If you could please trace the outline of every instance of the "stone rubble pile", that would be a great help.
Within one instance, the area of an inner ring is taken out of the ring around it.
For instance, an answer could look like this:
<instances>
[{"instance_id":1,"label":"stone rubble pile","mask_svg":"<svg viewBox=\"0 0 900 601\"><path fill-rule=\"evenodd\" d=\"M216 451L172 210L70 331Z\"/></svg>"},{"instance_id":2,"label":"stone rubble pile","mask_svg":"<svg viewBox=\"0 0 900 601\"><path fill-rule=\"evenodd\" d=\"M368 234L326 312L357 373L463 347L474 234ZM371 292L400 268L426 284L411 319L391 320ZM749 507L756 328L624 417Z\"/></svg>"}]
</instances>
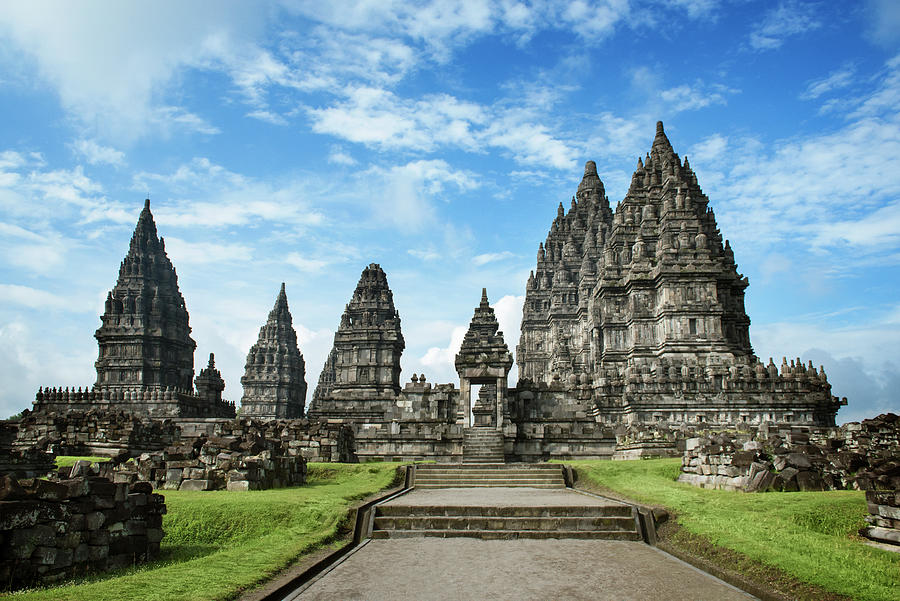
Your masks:
<instances>
[{"instance_id":1,"label":"stone rubble pile","mask_svg":"<svg viewBox=\"0 0 900 601\"><path fill-rule=\"evenodd\" d=\"M307 461L324 462L355 462L355 453L353 427L346 424L333 424L302 419L282 420L263 420L247 418L216 422L211 436L219 437L258 438L273 444L279 454L290 457L301 457Z\"/></svg>"},{"instance_id":2,"label":"stone rubble pile","mask_svg":"<svg viewBox=\"0 0 900 601\"><path fill-rule=\"evenodd\" d=\"M178 425L169 420L152 420L127 412L95 409L88 411L71 411L63 413L49 413L29 412L17 422L18 434L14 445L19 448L35 448L62 455L84 456L89 455L113 455L126 450L135 453L158 450L178 441L179 431Z\"/></svg>"},{"instance_id":3,"label":"stone rubble pile","mask_svg":"<svg viewBox=\"0 0 900 601\"><path fill-rule=\"evenodd\" d=\"M305 481L307 468L306 461L300 454L290 455L283 452L280 444L260 437L250 436L218 436L207 439L199 438L191 445L172 446L158 452L144 453L133 461L115 467L112 475L115 482L148 482L154 489L203 491L225 489L231 491L259 490L300 485Z\"/></svg>"},{"instance_id":4,"label":"stone rubble pile","mask_svg":"<svg viewBox=\"0 0 900 601\"><path fill-rule=\"evenodd\" d=\"M900 490L900 420L895 414L885 414L873 419L846 424L825 436L818 432L809 433L797 428L769 435L767 428L761 428L753 439L729 433L686 439L680 480L700 487L751 492L849 489L872 490L877 489Z\"/></svg>"},{"instance_id":5,"label":"stone rubble pile","mask_svg":"<svg viewBox=\"0 0 900 601\"><path fill-rule=\"evenodd\" d=\"M11 589L41 583L55 583L90 570L108 570L146 561L157 556L163 535L162 521L166 508L163 496L154 493L148 483L115 483L98 476L84 476L88 462L79 462L70 473L73 477L56 481L37 479L18 479L8 474L0 477L0 586Z\"/></svg>"},{"instance_id":6,"label":"stone rubble pile","mask_svg":"<svg viewBox=\"0 0 900 601\"><path fill-rule=\"evenodd\" d=\"M900 544L900 490L883 491L867 490L866 495L867 504L870 515L866 517L866 522L870 525L859 531L861 535L878 542Z\"/></svg>"}]
</instances>

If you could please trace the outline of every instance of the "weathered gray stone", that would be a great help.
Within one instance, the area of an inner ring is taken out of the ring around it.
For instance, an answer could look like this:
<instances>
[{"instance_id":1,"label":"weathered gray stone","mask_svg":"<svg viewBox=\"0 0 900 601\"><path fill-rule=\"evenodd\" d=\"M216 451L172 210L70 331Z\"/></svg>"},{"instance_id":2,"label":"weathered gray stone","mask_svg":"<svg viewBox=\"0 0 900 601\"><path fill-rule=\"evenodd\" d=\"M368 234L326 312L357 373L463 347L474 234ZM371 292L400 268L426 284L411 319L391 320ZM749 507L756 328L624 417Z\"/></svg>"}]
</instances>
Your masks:
<instances>
[{"instance_id":1,"label":"weathered gray stone","mask_svg":"<svg viewBox=\"0 0 900 601\"><path fill-rule=\"evenodd\" d=\"M304 415L307 386L305 378L305 361L298 347L296 333L292 325L292 318L288 306L284 282L265 325L261 327L258 340L248 353L244 376L240 379L244 389L242 401L242 415L254 417L284 419L298 418Z\"/></svg>"}]
</instances>

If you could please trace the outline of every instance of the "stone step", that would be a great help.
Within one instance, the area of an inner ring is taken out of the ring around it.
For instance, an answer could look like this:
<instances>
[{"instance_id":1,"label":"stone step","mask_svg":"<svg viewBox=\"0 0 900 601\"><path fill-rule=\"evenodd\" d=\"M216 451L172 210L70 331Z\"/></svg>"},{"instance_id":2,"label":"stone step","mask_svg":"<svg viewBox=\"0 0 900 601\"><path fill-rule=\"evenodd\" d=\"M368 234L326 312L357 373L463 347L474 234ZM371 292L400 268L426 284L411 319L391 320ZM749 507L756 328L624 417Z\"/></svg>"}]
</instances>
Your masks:
<instances>
[{"instance_id":1,"label":"stone step","mask_svg":"<svg viewBox=\"0 0 900 601\"><path fill-rule=\"evenodd\" d=\"M526 475L538 477L562 477L562 470L556 470L509 469L501 470L486 468L481 469L477 468L470 469L458 468L451 468L443 470L417 470L417 477L458 476L469 476L488 475L492 477L497 477Z\"/></svg>"},{"instance_id":2,"label":"stone step","mask_svg":"<svg viewBox=\"0 0 900 601\"><path fill-rule=\"evenodd\" d=\"M486 469L499 470L501 471L526 469L531 470L545 470L562 471L562 464L548 463L509 463L500 465L493 464L489 464L482 466ZM417 471L443 470L464 469L478 469L478 464L444 463L426 463L416 465Z\"/></svg>"},{"instance_id":3,"label":"stone step","mask_svg":"<svg viewBox=\"0 0 900 601\"><path fill-rule=\"evenodd\" d=\"M562 475L521 474L517 475L506 475L486 474L482 473L473 475L457 474L446 474L442 475L416 474L416 482L427 481L446 481L465 480L472 481L488 479L492 481L501 482L505 480L528 479L537 479L543 481L564 481Z\"/></svg>"},{"instance_id":4,"label":"stone step","mask_svg":"<svg viewBox=\"0 0 900 601\"><path fill-rule=\"evenodd\" d=\"M482 485L498 487L511 486L550 485L564 487L564 483L562 479L520 478L505 478L501 479L495 478L481 477L483 478L445 478L425 479L417 478L414 486L419 487L441 485L445 487L463 487L473 485Z\"/></svg>"},{"instance_id":5,"label":"stone step","mask_svg":"<svg viewBox=\"0 0 900 601\"><path fill-rule=\"evenodd\" d=\"M516 488L520 487L539 488L554 488L552 489L564 488L564 484L546 483L512 484L506 482L494 483L462 483L446 482L448 483L416 484L415 487L423 489L444 488L486 488L507 487Z\"/></svg>"},{"instance_id":6,"label":"stone step","mask_svg":"<svg viewBox=\"0 0 900 601\"><path fill-rule=\"evenodd\" d=\"M382 516L375 518L374 528L378 530L442 530L459 531L464 530L519 531L633 531L635 527L634 519L630 517L514 517L460 516Z\"/></svg>"},{"instance_id":7,"label":"stone step","mask_svg":"<svg viewBox=\"0 0 900 601\"><path fill-rule=\"evenodd\" d=\"M557 518L570 517L625 517L632 520L632 510L630 506L622 504L608 505L562 506L502 506L492 505L480 506L464 505L460 506L402 505L385 504L377 507L376 517L389 516L432 516L436 517L449 516L514 517L553 517Z\"/></svg>"},{"instance_id":8,"label":"stone step","mask_svg":"<svg viewBox=\"0 0 900 601\"><path fill-rule=\"evenodd\" d=\"M485 539L583 539L640 541L642 536L635 531L564 531L508 530L376 530L372 532L372 539L428 537L439 537L443 538L460 537L465 537Z\"/></svg>"}]
</instances>

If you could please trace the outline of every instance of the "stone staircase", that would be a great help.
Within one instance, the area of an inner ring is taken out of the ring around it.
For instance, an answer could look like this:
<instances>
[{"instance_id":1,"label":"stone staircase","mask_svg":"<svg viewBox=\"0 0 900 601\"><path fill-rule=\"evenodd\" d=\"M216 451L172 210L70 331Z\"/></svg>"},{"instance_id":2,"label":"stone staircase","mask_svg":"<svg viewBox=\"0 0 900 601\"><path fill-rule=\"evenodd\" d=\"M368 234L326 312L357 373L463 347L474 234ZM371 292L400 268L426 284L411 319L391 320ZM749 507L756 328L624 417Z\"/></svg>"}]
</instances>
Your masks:
<instances>
[{"instance_id":1,"label":"stone staircase","mask_svg":"<svg viewBox=\"0 0 900 601\"><path fill-rule=\"evenodd\" d=\"M493 427L472 427L464 430L463 447L463 463L504 463L504 439L502 433Z\"/></svg>"},{"instance_id":2,"label":"stone staircase","mask_svg":"<svg viewBox=\"0 0 900 601\"><path fill-rule=\"evenodd\" d=\"M462 464L424 464L416 466L414 485L416 489L450 488L461 487L471 488L502 487L565 488L562 466L558 464L502 464L492 463L486 464L464 463Z\"/></svg>"},{"instance_id":3,"label":"stone staircase","mask_svg":"<svg viewBox=\"0 0 900 601\"><path fill-rule=\"evenodd\" d=\"M485 539L582 539L638 541L642 539L635 514L631 506L623 504L589 505L506 505L499 503L449 505L409 504L395 503L377 505L371 535L375 539L427 537L465 537ZM573 498L572 503L578 503L578 498Z\"/></svg>"}]
</instances>

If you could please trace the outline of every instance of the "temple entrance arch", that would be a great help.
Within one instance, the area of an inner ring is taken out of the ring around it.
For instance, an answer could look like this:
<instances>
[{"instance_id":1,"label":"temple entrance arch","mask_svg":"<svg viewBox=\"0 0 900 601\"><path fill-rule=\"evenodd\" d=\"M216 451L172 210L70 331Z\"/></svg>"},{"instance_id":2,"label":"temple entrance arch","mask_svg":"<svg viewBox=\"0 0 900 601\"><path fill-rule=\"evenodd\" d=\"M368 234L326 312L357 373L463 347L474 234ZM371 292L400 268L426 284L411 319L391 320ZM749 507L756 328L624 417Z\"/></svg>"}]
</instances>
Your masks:
<instances>
[{"instance_id":1,"label":"temple entrance arch","mask_svg":"<svg viewBox=\"0 0 900 601\"><path fill-rule=\"evenodd\" d=\"M481 385L483 394L479 394L479 401L476 405L476 426L482 427L491 426L502 429L507 389L507 379L513 360L499 327L493 308L489 305L486 290L483 288L481 301L475 312L458 354L456 355L455 364L460 380L460 392L457 422L467 427L472 426L472 408L471 389L473 385ZM486 398L493 386L493 399ZM493 405L490 413L483 410L489 405Z\"/></svg>"}]
</instances>

